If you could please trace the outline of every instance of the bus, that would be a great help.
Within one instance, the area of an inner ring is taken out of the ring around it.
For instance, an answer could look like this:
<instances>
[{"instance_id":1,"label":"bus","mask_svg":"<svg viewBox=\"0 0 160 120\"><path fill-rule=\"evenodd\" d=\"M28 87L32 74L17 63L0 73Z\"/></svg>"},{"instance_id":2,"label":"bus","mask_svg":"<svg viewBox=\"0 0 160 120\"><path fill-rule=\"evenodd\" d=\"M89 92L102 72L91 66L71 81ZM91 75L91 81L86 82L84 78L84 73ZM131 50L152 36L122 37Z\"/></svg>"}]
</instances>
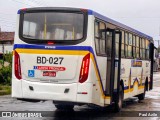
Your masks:
<instances>
[{"instance_id":1,"label":"bus","mask_svg":"<svg viewBox=\"0 0 160 120\"><path fill-rule=\"evenodd\" d=\"M52 7L39 7L37 8L26 8L18 10L17 21L17 28L15 34L13 53L12 80L12 97L22 100L33 101L48 100L52 100L57 109L73 109L75 105L84 105L104 107L112 104L115 111L121 111L123 100L134 96L141 100L145 99L145 92L152 89L153 85L153 60L154 46L152 37L102 15L92 10L80 8Z\"/></svg>"}]
</instances>

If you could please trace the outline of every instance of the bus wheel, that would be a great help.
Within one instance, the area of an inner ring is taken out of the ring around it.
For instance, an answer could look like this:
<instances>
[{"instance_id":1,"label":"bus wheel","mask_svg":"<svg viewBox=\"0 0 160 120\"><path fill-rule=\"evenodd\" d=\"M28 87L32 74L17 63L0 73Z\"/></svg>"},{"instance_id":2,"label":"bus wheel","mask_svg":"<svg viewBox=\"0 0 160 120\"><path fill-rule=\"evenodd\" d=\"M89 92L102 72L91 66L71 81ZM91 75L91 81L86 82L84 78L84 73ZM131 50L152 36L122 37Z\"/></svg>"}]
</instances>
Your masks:
<instances>
[{"instance_id":1,"label":"bus wheel","mask_svg":"<svg viewBox=\"0 0 160 120\"><path fill-rule=\"evenodd\" d=\"M119 99L118 103L115 103L114 110L115 112L119 112L121 110L123 103L124 93L122 87L123 86L120 86L119 95Z\"/></svg>"},{"instance_id":2,"label":"bus wheel","mask_svg":"<svg viewBox=\"0 0 160 120\"><path fill-rule=\"evenodd\" d=\"M144 100L146 91L146 84L144 87L144 92L142 94L138 95L138 99L140 100Z\"/></svg>"},{"instance_id":3,"label":"bus wheel","mask_svg":"<svg viewBox=\"0 0 160 120\"><path fill-rule=\"evenodd\" d=\"M55 107L60 110L73 110L74 106L75 105L69 105L59 104L55 104Z\"/></svg>"}]
</instances>

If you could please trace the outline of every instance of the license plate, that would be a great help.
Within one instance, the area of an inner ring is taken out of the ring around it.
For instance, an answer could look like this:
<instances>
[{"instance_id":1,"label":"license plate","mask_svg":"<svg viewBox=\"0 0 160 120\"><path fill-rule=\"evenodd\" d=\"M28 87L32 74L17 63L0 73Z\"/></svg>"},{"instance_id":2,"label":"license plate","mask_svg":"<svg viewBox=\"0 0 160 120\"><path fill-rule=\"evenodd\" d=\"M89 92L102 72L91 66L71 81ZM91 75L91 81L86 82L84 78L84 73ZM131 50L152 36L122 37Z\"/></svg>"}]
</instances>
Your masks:
<instances>
[{"instance_id":1,"label":"license plate","mask_svg":"<svg viewBox=\"0 0 160 120\"><path fill-rule=\"evenodd\" d=\"M56 77L56 72L52 71L44 71L43 74L43 76L54 77Z\"/></svg>"}]
</instances>

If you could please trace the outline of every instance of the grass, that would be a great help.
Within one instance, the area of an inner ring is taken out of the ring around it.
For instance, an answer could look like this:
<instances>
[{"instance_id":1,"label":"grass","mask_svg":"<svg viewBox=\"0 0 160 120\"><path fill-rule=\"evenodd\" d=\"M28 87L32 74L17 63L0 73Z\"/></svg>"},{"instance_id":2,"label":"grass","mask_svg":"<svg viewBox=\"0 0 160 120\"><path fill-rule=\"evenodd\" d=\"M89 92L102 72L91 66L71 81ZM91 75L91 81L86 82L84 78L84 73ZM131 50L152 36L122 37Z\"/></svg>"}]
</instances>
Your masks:
<instances>
[{"instance_id":1,"label":"grass","mask_svg":"<svg viewBox=\"0 0 160 120\"><path fill-rule=\"evenodd\" d=\"M4 85L0 84L0 95L7 95L11 94L11 86L8 85Z\"/></svg>"},{"instance_id":2,"label":"grass","mask_svg":"<svg viewBox=\"0 0 160 120\"><path fill-rule=\"evenodd\" d=\"M0 63L3 63L3 59L0 59Z\"/></svg>"}]
</instances>

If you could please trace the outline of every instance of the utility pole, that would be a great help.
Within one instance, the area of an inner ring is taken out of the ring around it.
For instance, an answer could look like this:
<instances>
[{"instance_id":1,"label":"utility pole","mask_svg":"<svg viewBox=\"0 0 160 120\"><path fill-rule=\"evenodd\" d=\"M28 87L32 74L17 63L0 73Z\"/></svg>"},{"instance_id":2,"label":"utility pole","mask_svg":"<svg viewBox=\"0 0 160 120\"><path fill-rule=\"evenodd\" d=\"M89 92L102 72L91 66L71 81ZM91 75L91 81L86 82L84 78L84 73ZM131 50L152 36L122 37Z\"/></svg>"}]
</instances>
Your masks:
<instances>
[{"instance_id":1,"label":"utility pole","mask_svg":"<svg viewBox=\"0 0 160 120\"><path fill-rule=\"evenodd\" d=\"M1 66L4 66L4 45L2 39L1 38L2 38L1 34L2 36L1 32L1 28L0 26L0 43L2 43L2 52L3 56L2 54L3 60L3 64L2 62L3 65Z\"/></svg>"},{"instance_id":2,"label":"utility pole","mask_svg":"<svg viewBox=\"0 0 160 120\"><path fill-rule=\"evenodd\" d=\"M158 49L160 45L160 40L153 40L157 42L158 42Z\"/></svg>"},{"instance_id":3,"label":"utility pole","mask_svg":"<svg viewBox=\"0 0 160 120\"><path fill-rule=\"evenodd\" d=\"M1 37L1 25L0 27L0 39Z\"/></svg>"}]
</instances>

